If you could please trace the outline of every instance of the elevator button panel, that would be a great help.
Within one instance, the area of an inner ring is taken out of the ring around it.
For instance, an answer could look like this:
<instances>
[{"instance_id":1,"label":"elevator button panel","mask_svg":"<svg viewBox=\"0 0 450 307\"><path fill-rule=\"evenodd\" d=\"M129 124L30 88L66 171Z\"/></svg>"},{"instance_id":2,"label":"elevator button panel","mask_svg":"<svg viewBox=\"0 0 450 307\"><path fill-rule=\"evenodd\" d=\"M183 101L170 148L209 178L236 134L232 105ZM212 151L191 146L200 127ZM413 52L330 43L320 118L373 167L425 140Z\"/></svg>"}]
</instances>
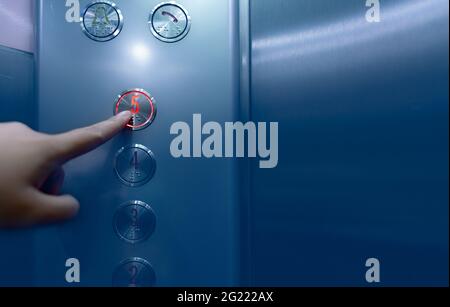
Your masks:
<instances>
[{"instance_id":1,"label":"elevator button panel","mask_svg":"<svg viewBox=\"0 0 450 307\"><path fill-rule=\"evenodd\" d=\"M120 263L115 270L113 274L113 286L118 287L150 287L155 285L156 279L156 275L150 263L144 259L135 257L124 260Z\"/></svg>"},{"instance_id":2,"label":"elevator button panel","mask_svg":"<svg viewBox=\"0 0 450 307\"><path fill-rule=\"evenodd\" d=\"M190 160L175 161L170 151L170 125L175 121L186 119L186 112L201 111L202 116L224 122L237 120L235 112L240 103L235 98L239 82L230 82L234 77L236 42L239 37L239 16L234 4L235 0L211 1L169 0L146 1L142 0L35 0L36 6L37 38L35 62L39 67L36 77L39 128L49 133L69 130L123 111L132 113L122 132L82 159L77 159L67 165L66 191L95 206L83 213L82 219L36 234L36 261L40 264L33 272L33 279L41 286L67 286L64 265L68 253L93 267L82 279L79 286L151 286L155 281L158 286L213 284L233 285L239 282L237 263L228 251L236 247L235 220L240 214L231 204L239 193L234 172L229 172L239 161L225 158L210 168L205 164L192 167ZM181 231L174 233L168 231L176 219L178 229L194 228L195 232L206 233L200 238ZM57 116L61 106L56 98L60 93L64 93L65 116ZM200 239L202 244L213 248L186 248L180 254L180 240L189 246L197 246ZM187 208L198 220L177 217ZM207 212L214 221L212 228L200 220ZM213 52L204 52L205 43L214 45ZM200 268L209 274L192 274L193 268ZM191 193L198 186L204 187L200 193ZM214 199L214 206L207 205Z\"/></svg>"},{"instance_id":3,"label":"elevator button panel","mask_svg":"<svg viewBox=\"0 0 450 307\"><path fill-rule=\"evenodd\" d=\"M184 38L189 32L191 25L191 19L186 9L185 9L179 4L172 2L165 2L156 6L150 15L149 20L149 26L152 33L155 37L164 42L176 42Z\"/></svg>"},{"instance_id":4,"label":"elevator button panel","mask_svg":"<svg viewBox=\"0 0 450 307\"><path fill-rule=\"evenodd\" d=\"M118 36L122 30L123 26L123 16L120 9L116 5L115 3L108 1L96 1L87 6L82 16L80 21L83 32L91 39L96 41L103 42L111 40Z\"/></svg>"},{"instance_id":5,"label":"elevator button panel","mask_svg":"<svg viewBox=\"0 0 450 307\"><path fill-rule=\"evenodd\" d=\"M141 201L130 201L121 206L116 212L114 216L114 229L117 235L123 240L133 244L145 241L154 233L156 225L156 217L154 212L149 205Z\"/></svg>"},{"instance_id":6,"label":"elevator button panel","mask_svg":"<svg viewBox=\"0 0 450 307\"><path fill-rule=\"evenodd\" d=\"M130 121L127 126L133 130L142 130L151 125L154 120L156 116L156 106L154 98L147 92L142 89L131 89L133 90L128 90L119 95L114 108L114 115L124 111L131 111L132 117Z\"/></svg>"},{"instance_id":7,"label":"elevator button panel","mask_svg":"<svg viewBox=\"0 0 450 307\"><path fill-rule=\"evenodd\" d=\"M134 187L141 186L150 181L153 177L156 171L156 161L154 155L151 150L144 146L139 144L134 144L122 148L117 152L114 163L114 169L116 174L123 184Z\"/></svg>"}]
</instances>

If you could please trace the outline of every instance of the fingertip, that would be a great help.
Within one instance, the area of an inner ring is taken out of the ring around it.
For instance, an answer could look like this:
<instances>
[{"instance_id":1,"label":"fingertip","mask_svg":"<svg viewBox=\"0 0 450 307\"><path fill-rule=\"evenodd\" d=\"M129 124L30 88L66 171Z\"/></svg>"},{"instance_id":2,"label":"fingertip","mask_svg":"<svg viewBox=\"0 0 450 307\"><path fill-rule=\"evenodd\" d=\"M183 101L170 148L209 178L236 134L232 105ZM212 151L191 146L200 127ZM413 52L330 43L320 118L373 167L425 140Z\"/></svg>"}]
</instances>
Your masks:
<instances>
[{"instance_id":1,"label":"fingertip","mask_svg":"<svg viewBox=\"0 0 450 307\"><path fill-rule=\"evenodd\" d=\"M121 121L125 125L130 121L132 117L132 113L129 111L123 111L115 116L115 118Z\"/></svg>"}]
</instances>

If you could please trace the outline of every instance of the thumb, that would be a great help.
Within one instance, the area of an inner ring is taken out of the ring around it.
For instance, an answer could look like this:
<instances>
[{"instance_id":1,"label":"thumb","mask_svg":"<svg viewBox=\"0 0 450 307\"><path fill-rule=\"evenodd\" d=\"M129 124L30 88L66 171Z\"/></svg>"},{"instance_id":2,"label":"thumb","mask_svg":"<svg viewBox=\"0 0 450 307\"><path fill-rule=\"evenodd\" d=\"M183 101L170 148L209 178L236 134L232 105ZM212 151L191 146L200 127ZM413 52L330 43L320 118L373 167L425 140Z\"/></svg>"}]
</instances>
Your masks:
<instances>
[{"instance_id":1,"label":"thumb","mask_svg":"<svg viewBox=\"0 0 450 307\"><path fill-rule=\"evenodd\" d=\"M64 220L69 219L73 217L78 213L79 207L79 202L73 197L68 195L60 196L56 196L48 195L36 190L33 196L33 207L30 224L35 224L50 223Z\"/></svg>"}]
</instances>

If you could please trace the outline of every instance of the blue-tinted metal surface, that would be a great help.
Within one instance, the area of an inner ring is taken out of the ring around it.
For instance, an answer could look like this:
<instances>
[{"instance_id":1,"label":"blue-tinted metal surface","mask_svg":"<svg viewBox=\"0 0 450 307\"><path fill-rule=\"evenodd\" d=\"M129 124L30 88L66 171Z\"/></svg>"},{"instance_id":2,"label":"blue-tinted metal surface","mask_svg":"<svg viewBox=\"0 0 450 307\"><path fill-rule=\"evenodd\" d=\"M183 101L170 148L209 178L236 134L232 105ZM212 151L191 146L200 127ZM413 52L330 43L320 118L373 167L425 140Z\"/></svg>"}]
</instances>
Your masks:
<instances>
[{"instance_id":1,"label":"blue-tinted metal surface","mask_svg":"<svg viewBox=\"0 0 450 307\"><path fill-rule=\"evenodd\" d=\"M65 192L74 194L82 203L81 215L73 222L40 230L34 245L29 231L0 233L0 260L0 285L29 285L34 279L36 285L65 285L65 259L72 257L80 258L82 285L111 285L113 275L123 260L138 257L148 260L156 274L156 285L234 285L238 278L238 240L245 251L245 278L255 285L365 285L365 260L370 257L380 258L382 285L448 285L448 0L382 0L381 23L368 24L364 18L367 9L361 0L267 0L241 1L241 89L238 93L237 22L236 1L181 0L193 18L192 29L183 41L173 44L162 43L153 37L146 24L150 10L161 1L117 1L124 15L124 29L118 37L107 43L93 42L83 35L79 23L65 23L65 2L58 0L39 0L38 73L39 108L33 104L32 55L0 48L0 87L1 121L20 120L34 127L38 116L42 132L60 132L110 117L117 94L129 88L142 87L154 95L158 104L158 116L151 128L138 132L127 132L90 154L68 164ZM280 161L277 169L261 171L256 163L247 174L247 161L239 161L240 175L237 179L237 160L174 160L169 155L169 125L177 120L190 121L194 112L202 113L206 120L222 121L235 119L280 122ZM155 178L145 186L137 188L124 187L114 175L113 162L116 150L133 143L142 143L156 153L158 168ZM122 203L136 199L151 203L157 219L156 230L148 240L133 245L115 235L113 216ZM127 285L132 280L121 274L120 284ZM238 211L247 218L239 225ZM250 220L250 237L244 236ZM249 181L251 185L250 195L246 188ZM90 2L82 1L82 9Z\"/></svg>"},{"instance_id":2,"label":"blue-tinted metal surface","mask_svg":"<svg viewBox=\"0 0 450 307\"><path fill-rule=\"evenodd\" d=\"M280 160L277 170L252 169L252 267L254 284L262 285L365 285L366 259L372 257L380 259L382 285L443 285L448 284L448 63L448 0L381 1L381 23L367 23L365 1L357 0L336 1L328 0L251 0L252 66L251 116L254 121L280 121Z\"/></svg>"},{"instance_id":3,"label":"blue-tinted metal surface","mask_svg":"<svg viewBox=\"0 0 450 307\"><path fill-rule=\"evenodd\" d=\"M33 55L25 52L0 46L0 122L19 121L24 123L31 127L36 127L36 111L33 93L34 88L33 75ZM33 234L30 230L16 231L12 231L0 230L0 286L17 286L30 285L33 278L33 260L29 257L33 252Z\"/></svg>"},{"instance_id":4,"label":"blue-tinted metal surface","mask_svg":"<svg viewBox=\"0 0 450 307\"><path fill-rule=\"evenodd\" d=\"M43 132L56 133L91 124L111 116L116 96L128 88L143 88L154 96L158 104L158 116L149 128L136 132L125 132L97 150L68 164L66 168L65 192L75 195L81 201L81 211L75 221L41 230L36 241L36 285L65 285L65 259L73 257L81 261L81 285L111 285L113 271L122 260L132 257L140 257L150 262L156 273L156 286L235 285L238 280L238 229L237 190L235 161L228 159L173 159L169 151L171 139L170 126L177 121L192 122L192 113L202 113L204 119L222 122L236 120L238 100L237 12L236 1L226 0L216 1L190 0L180 1L192 18L192 28L187 37L180 42L169 44L157 40L148 29L147 21L151 10L161 1L115 1L124 15L124 27L119 36L108 42L94 42L84 35L79 24L66 22L64 18L66 10L64 0L40 0L38 14L38 73L39 127ZM112 226L114 213L121 204L130 200L140 200L151 204L158 221L155 232L148 240L137 245L131 245L117 237ZM114 155L121 147L135 143L146 145L155 154L157 166L155 177L145 186L134 188L124 186L116 177L113 170ZM81 1L83 8L90 2Z\"/></svg>"},{"instance_id":5,"label":"blue-tinted metal surface","mask_svg":"<svg viewBox=\"0 0 450 307\"><path fill-rule=\"evenodd\" d=\"M20 121L32 127L36 127L36 108L34 98L33 76L34 68L34 59L32 54L25 52L5 47L0 46L0 105L2 108L0 114L0 122L13 121Z\"/></svg>"}]
</instances>

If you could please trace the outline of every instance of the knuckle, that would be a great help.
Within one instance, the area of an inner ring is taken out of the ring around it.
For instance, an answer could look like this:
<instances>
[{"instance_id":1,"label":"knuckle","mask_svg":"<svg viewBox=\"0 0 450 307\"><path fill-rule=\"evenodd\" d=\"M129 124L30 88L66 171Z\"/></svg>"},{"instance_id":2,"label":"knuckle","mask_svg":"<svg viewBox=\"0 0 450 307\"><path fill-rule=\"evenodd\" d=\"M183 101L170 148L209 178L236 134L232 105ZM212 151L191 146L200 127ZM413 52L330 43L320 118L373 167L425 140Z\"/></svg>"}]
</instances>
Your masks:
<instances>
[{"instance_id":1,"label":"knuckle","mask_svg":"<svg viewBox=\"0 0 450 307\"><path fill-rule=\"evenodd\" d=\"M64 147L60 142L56 142L50 139L47 139L46 142L44 142L45 145L44 150L48 153L53 157L57 157L58 156L64 152Z\"/></svg>"}]
</instances>

